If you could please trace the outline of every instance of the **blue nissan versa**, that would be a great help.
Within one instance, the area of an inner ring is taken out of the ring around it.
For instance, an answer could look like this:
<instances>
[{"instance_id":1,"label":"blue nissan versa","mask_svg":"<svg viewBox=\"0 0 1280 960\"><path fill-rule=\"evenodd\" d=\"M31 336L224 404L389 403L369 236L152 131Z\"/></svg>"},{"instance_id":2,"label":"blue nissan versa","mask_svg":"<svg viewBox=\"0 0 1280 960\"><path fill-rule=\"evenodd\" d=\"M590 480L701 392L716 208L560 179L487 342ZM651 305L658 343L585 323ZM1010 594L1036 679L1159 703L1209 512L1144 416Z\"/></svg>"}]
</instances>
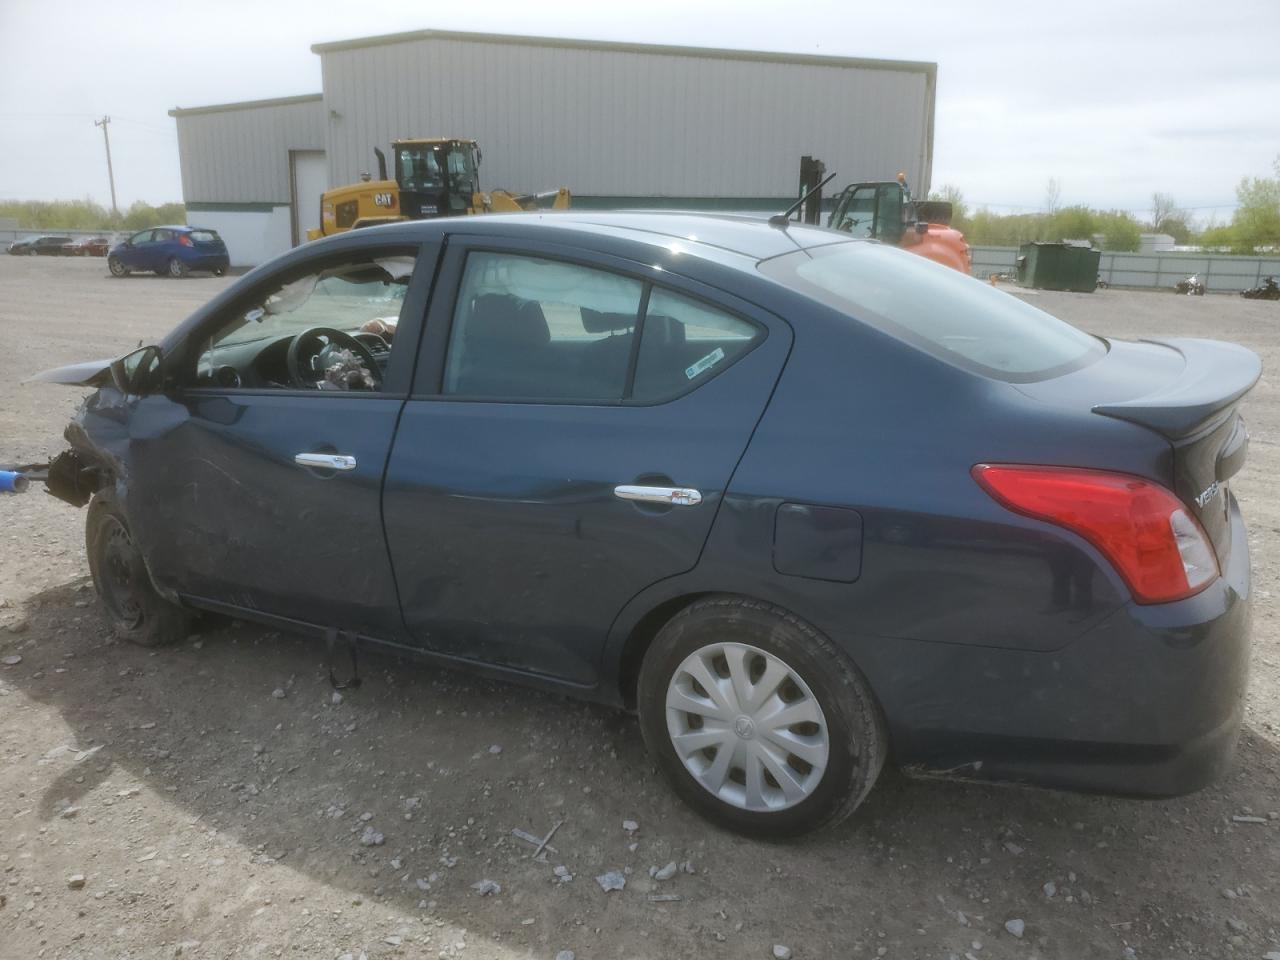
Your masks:
<instances>
[{"instance_id":1,"label":"blue nissan versa","mask_svg":"<svg viewBox=\"0 0 1280 960\"><path fill-rule=\"evenodd\" d=\"M124 277L135 271L146 271L178 278L184 277L191 271L211 272L214 276L222 276L229 267L229 254L223 241L216 231L204 228L177 225L152 228L138 232L111 248L108 254L108 268L113 276Z\"/></svg>"},{"instance_id":2,"label":"blue nissan versa","mask_svg":"<svg viewBox=\"0 0 1280 960\"><path fill-rule=\"evenodd\" d=\"M792 835L840 819L860 804L887 760L909 769L1153 797L1192 791L1223 772L1238 732L1249 650L1249 563L1245 527L1228 483L1244 462L1248 438L1237 407L1261 373L1258 356L1231 343L1186 339L1128 342L1092 337L1008 294L908 253L822 229L692 215L568 213L407 222L346 233L298 248L242 278L151 348L42 375L48 381L97 386L66 432L72 447L50 466L50 491L87 509L87 543L93 580L117 632L147 646L184 636L192 611L216 611L328 637L332 649L377 644L635 710L648 747L678 794L717 823L754 835Z\"/></svg>"}]
</instances>

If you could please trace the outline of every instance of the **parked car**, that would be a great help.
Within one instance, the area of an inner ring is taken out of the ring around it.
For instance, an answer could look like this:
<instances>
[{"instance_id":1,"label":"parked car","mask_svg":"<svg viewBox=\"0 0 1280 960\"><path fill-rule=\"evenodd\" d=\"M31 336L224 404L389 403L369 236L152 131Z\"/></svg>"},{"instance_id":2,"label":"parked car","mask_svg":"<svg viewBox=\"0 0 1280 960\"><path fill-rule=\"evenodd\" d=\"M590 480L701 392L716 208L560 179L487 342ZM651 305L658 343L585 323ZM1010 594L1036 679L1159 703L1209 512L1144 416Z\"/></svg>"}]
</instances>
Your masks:
<instances>
[{"instance_id":1,"label":"parked car","mask_svg":"<svg viewBox=\"0 0 1280 960\"><path fill-rule=\"evenodd\" d=\"M793 835L842 818L863 800L887 759L909 771L1161 797L1197 789L1222 772L1238 735L1249 656L1249 539L1229 482L1244 462L1248 440L1237 406L1261 374L1259 357L1241 346L1193 338L1128 342L1092 337L1013 296L907 252L822 229L693 215L571 213L417 221L353 231L295 249L230 286L157 343L120 358L49 371L41 380L98 387L66 433L73 447L50 467L50 492L88 508L87 543L93 581L117 633L147 646L185 637L192 611L209 610L326 637L332 651L373 644L637 711L644 740L677 793L714 822L754 835Z\"/></svg>"},{"instance_id":2,"label":"parked car","mask_svg":"<svg viewBox=\"0 0 1280 960\"><path fill-rule=\"evenodd\" d=\"M71 241L63 247L63 255L76 256L106 256L110 245L109 237L82 237Z\"/></svg>"},{"instance_id":3,"label":"parked car","mask_svg":"<svg viewBox=\"0 0 1280 960\"><path fill-rule=\"evenodd\" d=\"M178 225L152 228L138 232L112 248L108 255L108 266L112 276L123 277L135 271L148 271L177 278L184 277L193 271L208 272L221 277L229 267L229 256L226 246L216 231L203 228Z\"/></svg>"},{"instance_id":4,"label":"parked car","mask_svg":"<svg viewBox=\"0 0 1280 960\"><path fill-rule=\"evenodd\" d=\"M9 245L8 253L12 255L61 255L65 245L71 242L71 238L66 236L52 235L40 235L15 241Z\"/></svg>"}]
</instances>

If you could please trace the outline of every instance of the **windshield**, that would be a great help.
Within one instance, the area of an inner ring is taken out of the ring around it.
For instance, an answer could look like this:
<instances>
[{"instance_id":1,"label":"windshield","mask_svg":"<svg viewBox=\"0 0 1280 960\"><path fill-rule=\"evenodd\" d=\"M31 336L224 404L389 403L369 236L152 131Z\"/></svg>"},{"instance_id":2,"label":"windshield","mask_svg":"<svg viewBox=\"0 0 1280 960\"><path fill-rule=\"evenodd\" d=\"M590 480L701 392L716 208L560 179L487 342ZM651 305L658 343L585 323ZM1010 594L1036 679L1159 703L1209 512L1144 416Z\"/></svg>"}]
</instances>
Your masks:
<instances>
[{"instance_id":1,"label":"windshield","mask_svg":"<svg viewBox=\"0 0 1280 960\"><path fill-rule=\"evenodd\" d=\"M797 252L761 262L761 272L860 321L866 322L939 358L985 376L1017 383L1046 379L1086 365L1106 353L1104 343L1012 295L912 253L870 242L850 242Z\"/></svg>"}]
</instances>

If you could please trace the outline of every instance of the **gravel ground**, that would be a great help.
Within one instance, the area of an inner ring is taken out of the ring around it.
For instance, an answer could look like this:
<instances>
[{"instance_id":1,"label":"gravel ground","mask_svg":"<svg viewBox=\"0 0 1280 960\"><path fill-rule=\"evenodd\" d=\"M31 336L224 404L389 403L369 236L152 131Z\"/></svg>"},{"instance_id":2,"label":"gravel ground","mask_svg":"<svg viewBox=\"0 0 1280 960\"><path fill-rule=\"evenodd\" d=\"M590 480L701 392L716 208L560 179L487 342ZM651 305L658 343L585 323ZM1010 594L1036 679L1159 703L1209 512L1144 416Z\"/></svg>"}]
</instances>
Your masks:
<instances>
[{"instance_id":1,"label":"gravel ground","mask_svg":"<svg viewBox=\"0 0 1280 960\"><path fill-rule=\"evenodd\" d=\"M1255 574L1255 652L1245 727L1234 770L1219 784L1189 798L1149 803L1007 787L907 780L888 772L858 815L836 829L790 844L760 844L711 830L673 798L647 759L633 718L607 710L380 656L366 657L364 687L334 698L316 644L247 625L222 625L155 652L112 641L88 583L80 512L40 494L1 498L0 664L0 957L379 957L554 958L561 950L592 958L769 958L781 944L796 957L1261 957L1280 948L1280 620L1280 487L1280 400L1272 373L1256 388L1245 410L1253 435L1249 462L1234 488L1247 511ZM112 354L157 337L231 280L109 279L103 261L0 258L0 330L7 344L0 398L0 459L39 459L58 452L62 428L80 396L72 389L18 383L29 371ZM1108 291L1093 295L1029 294L1033 301L1097 333L1204 335L1243 342L1280 369L1280 304ZM513 829L541 837L559 822L543 863ZM606 894L594 878L622 871L626 889ZM690 867L661 882L648 873L671 862Z\"/></svg>"}]
</instances>

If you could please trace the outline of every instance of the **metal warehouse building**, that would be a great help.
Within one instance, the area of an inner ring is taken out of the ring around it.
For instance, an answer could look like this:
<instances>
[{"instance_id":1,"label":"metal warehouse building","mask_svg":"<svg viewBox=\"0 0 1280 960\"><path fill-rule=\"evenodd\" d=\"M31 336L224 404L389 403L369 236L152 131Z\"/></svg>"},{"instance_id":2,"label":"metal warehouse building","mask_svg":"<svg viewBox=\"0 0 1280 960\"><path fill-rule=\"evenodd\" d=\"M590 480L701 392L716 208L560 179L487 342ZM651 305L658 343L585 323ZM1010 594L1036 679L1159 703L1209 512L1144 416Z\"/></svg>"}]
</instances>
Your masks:
<instances>
[{"instance_id":1,"label":"metal warehouse building","mask_svg":"<svg viewBox=\"0 0 1280 960\"><path fill-rule=\"evenodd\" d=\"M477 139L483 151L481 187L527 192L568 186L576 208L648 207L775 212L796 196L800 155L819 156L842 184L855 180L890 179L903 170L920 196L929 188L932 159L936 64L434 31L424 31L313 45L322 62L322 94L169 111L177 120L183 187L189 222L219 229L238 264L258 263L300 241L319 220L319 194L374 168L372 149L399 138L448 136Z\"/></svg>"}]
</instances>

